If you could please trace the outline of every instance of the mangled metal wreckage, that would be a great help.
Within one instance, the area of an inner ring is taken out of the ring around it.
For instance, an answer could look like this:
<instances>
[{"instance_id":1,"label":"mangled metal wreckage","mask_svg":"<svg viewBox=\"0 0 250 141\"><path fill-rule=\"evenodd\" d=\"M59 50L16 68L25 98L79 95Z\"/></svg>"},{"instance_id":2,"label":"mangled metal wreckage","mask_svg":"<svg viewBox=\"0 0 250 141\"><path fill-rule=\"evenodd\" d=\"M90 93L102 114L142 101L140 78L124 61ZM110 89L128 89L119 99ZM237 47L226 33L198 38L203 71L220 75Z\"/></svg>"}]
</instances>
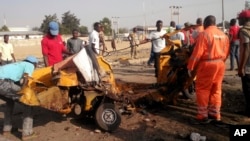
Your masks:
<instances>
[{"instance_id":1,"label":"mangled metal wreckage","mask_svg":"<svg viewBox=\"0 0 250 141\"><path fill-rule=\"evenodd\" d=\"M81 116L85 114L92 114L97 124L102 130L107 131L112 131L118 128L121 122L121 118L116 107L115 108L114 100L120 92L117 88L111 67L101 56L96 57L91 51L86 48L81 50L78 54L67 58L63 61L56 64L52 67L47 67L36 69L33 74L29 81L28 85L18 93L21 95L19 102L32 106L39 106L44 108L50 110L64 114L67 114L71 112L78 116Z\"/></svg>"},{"instance_id":2,"label":"mangled metal wreckage","mask_svg":"<svg viewBox=\"0 0 250 141\"><path fill-rule=\"evenodd\" d=\"M168 44L165 49L161 52L160 63L157 82L157 87L150 85L135 85L118 81L115 80L113 72L109 63L104 60L102 56L95 56L88 47L83 49L77 54L67 58L63 61L56 64L52 67L47 67L36 69L31 77L27 86L18 93L20 95L19 102L32 106L37 106L60 113L65 114L73 113L77 116L83 116L87 114L91 114L100 128L105 131L113 131L117 129L121 122L121 116L117 109L116 103L120 103L125 110L129 110L129 107L136 108L135 103L141 99L146 99L167 104L167 103L176 101L176 96L182 90L190 99L194 94L194 77L190 78L187 73L186 67L187 61L190 55L190 48L180 48L180 44L178 42L170 41L167 37Z\"/></svg>"}]
</instances>

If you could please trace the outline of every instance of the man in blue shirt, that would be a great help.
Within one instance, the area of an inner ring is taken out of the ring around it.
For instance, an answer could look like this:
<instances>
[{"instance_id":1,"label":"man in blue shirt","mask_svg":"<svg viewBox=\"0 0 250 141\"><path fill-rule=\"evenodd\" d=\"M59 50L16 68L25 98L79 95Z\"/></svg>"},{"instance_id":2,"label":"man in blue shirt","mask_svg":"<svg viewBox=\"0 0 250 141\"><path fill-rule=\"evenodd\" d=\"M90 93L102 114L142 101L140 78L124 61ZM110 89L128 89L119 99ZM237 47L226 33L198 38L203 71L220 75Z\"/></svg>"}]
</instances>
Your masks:
<instances>
[{"instance_id":1,"label":"man in blue shirt","mask_svg":"<svg viewBox=\"0 0 250 141\"><path fill-rule=\"evenodd\" d=\"M28 84L28 77L31 76L38 62L37 58L36 58L32 56L28 56L25 60L18 62L10 64L5 65L0 67L0 98L6 101L6 108L4 112L3 135L7 135L12 131L12 115L14 107L14 100L18 99L19 98L17 92L21 90L21 88ZM33 107L27 106L25 108L24 114L22 134L22 140L30 139L31 138L35 137L35 135L33 131L33 120L31 112L32 108ZM20 80L22 80L22 84L20 84Z\"/></svg>"}]
</instances>

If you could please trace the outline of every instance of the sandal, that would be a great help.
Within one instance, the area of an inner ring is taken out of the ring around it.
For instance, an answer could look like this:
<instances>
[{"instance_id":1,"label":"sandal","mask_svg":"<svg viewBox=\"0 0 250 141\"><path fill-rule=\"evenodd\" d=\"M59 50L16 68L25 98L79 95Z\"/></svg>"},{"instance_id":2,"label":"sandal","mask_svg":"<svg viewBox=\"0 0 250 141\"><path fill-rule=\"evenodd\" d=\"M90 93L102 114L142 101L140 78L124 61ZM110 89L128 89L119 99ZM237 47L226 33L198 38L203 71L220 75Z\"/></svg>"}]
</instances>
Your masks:
<instances>
[{"instance_id":1,"label":"sandal","mask_svg":"<svg viewBox=\"0 0 250 141\"><path fill-rule=\"evenodd\" d=\"M28 135L23 135L22 137L22 141L24 141L36 138L38 137L38 134L34 132L32 134Z\"/></svg>"}]
</instances>

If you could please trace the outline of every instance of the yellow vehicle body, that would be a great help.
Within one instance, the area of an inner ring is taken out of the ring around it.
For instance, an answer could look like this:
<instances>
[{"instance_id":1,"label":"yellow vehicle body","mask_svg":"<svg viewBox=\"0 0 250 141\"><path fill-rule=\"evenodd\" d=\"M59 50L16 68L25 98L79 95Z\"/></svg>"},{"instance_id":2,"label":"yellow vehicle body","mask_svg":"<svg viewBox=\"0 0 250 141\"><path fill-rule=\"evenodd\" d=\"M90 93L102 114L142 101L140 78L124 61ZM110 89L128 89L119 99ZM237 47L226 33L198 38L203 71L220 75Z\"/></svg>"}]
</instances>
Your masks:
<instances>
[{"instance_id":1,"label":"yellow vehicle body","mask_svg":"<svg viewBox=\"0 0 250 141\"><path fill-rule=\"evenodd\" d=\"M187 68L186 66L188 62L188 60L191 54L190 48L183 48L181 45L181 41L179 40L170 40L169 37L175 34L180 31L175 31L175 32L167 34L164 36L166 40L166 47L160 52L161 54L159 62L158 71L157 84L160 86L164 86L164 90L163 95L168 96L166 95L170 96L173 101L176 101L176 96L179 92L183 92L188 98L192 98L193 100L194 94L194 81L195 77L189 77L187 72Z\"/></svg>"},{"instance_id":2,"label":"yellow vehicle body","mask_svg":"<svg viewBox=\"0 0 250 141\"><path fill-rule=\"evenodd\" d=\"M39 68L34 71L32 76L29 80L29 82L27 86L18 93L22 95L19 101L27 105L34 106L40 106L47 109L66 114L70 112L72 107L69 102L69 89L72 87L79 87L79 82L77 74L77 68L68 68L60 71L59 75L59 79L54 80L52 73L52 67L45 67L43 68ZM107 87L108 93L116 94L120 93L116 85L115 79L110 64L105 61L102 56L98 56L97 59L99 65L103 73L106 73L102 79L103 83L107 84L108 88ZM86 100L84 110L89 111L92 107L92 103L91 105L92 100L98 96L102 96L104 92L98 92L91 90L85 92Z\"/></svg>"}]
</instances>

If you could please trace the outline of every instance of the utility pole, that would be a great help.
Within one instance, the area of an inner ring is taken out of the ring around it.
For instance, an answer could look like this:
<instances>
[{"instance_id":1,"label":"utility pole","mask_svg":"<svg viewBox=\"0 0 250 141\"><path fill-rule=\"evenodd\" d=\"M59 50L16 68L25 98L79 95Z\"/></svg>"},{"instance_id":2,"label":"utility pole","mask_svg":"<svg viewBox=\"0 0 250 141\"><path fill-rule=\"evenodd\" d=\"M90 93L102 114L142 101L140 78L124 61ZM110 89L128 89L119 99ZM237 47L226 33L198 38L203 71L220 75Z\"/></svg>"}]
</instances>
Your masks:
<instances>
[{"instance_id":1,"label":"utility pole","mask_svg":"<svg viewBox=\"0 0 250 141\"><path fill-rule=\"evenodd\" d=\"M223 33L225 29L224 16L224 0L222 0L222 25Z\"/></svg>"},{"instance_id":2,"label":"utility pole","mask_svg":"<svg viewBox=\"0 0 250 141\"><path fill-rule=\"evenodd\" d=\"M172 6L168 7L171 9L171 21L173 21L173 15L177 15L178 17L178 25L180 22L180 8L183 8L180 6ZM174 11L172 14L173 9L177 9L177 11Z\"/></svg>"},{"instance_id":3,"label":"utility pole","mask_svg":"<svg viewBox=\"0 0 250 141\"><path fill-rule=\"evenodd\" d=\"M171 20L172 22L173 18L173 13L172 12L173 6L168 7L170 8Z\"/></svg>"},{"instance_id":4,"label":"utility pole","mask_svg":"<svg viewBox=\"0 0 250 141\"><path fill-rule=\"evenodd\" d=\"M113 29L116 25L116 34L119 35L119 24L118 19L121 17L112 17L111 21L112 19L112 34L113 34ZM117 36L118 38L119 40L119 36ZM112 35L112 36L113 36L113 35Z\"/></svg>"}]
</instances>

